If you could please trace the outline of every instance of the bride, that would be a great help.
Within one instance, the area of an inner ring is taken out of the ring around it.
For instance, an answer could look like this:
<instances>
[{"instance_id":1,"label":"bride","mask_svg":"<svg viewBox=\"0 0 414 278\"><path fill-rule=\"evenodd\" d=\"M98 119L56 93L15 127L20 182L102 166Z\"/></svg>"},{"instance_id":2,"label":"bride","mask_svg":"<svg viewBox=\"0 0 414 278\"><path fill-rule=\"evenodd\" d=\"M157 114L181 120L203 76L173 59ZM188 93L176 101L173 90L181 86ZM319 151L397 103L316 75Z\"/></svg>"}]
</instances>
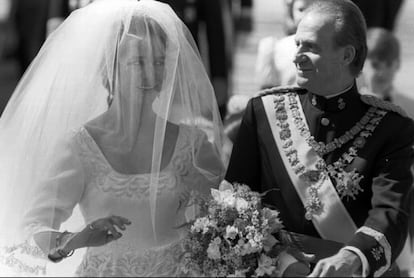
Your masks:
<instances>
[{"instance_id":1,"label":"bride","mask_svg":"<svg viewBox=\"0 0 414 278\"><path fill-rule=\"evenodd\" d=\"M75 11L49 38L19 84L0 121L0 245L0 275L16 274L71 276L75 270L64 263L77 257L80 263L76 270L76 276L181 276L179 260L182 253L181 239L186 234L181 225L197 214L196 199L209 197L210 188L218 186L225 172L221 159L222 128L213 91L190 33L168 5L148 0L101 0Z\"/></svg>"}]
</instances>

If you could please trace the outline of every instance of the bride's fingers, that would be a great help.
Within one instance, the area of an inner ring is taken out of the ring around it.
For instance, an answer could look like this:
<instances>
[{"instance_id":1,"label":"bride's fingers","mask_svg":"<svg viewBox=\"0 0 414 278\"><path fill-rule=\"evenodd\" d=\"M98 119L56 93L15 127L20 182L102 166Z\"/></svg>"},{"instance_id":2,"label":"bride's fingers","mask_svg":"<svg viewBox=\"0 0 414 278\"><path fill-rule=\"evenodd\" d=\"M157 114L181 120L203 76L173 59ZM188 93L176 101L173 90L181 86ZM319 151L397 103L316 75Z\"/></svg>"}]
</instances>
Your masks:
<instances>
[{"instance_id":1,"label":"bride's fingers","mask_svg":"<svg viewBox=\"0 0 414 278\"><path fill-rule=\"evenodd\" d=\"M112 229L108 229L105 236L106 237L106 241L107 243L111 241L119 239L121 236L122 238L122 234L118 232L115 230L116 231L115 234L110 230Z\"/></svg>"},{"instance_id":2,"label":"bride's fingers","mask_svg":"<svg viewBox=\"0 0 414 278\"><path fill-rule=\"evenodd\" d=\"M112 216L111 219L112 224L118 227L119 229L124 230L126 229L125 225L129 225L132 223L127 219L122 217L116 216Z\"/></svg>"},{"instance_id":3,"label":"bride's fingers","mask_svg":"<svg viewBox=\"0 0 414 278\"><path fill-rule=\"evenodd\" d=\"M128 219L124 217L115 215L113 215L112 214L111 219L116 219L122 222L127 225L131 224L131 221Z\"/></svg>"},{"instance_id":4,"label":"bride's fingers","mask_svg":"<svg viewBox=\"0 0 414 278\"><path fill-rule=\"evenodd\" d=\"M108 237L113 236L115 240L116 239L120 238L123 235L116 229L115 225L116 226L112 221L109 221L108 225L106 227L106 236Z\"/></svg>"},{"instance_id":5,"label":"bride's fingers","mask_svg":"<svg viewBox=\"0 0 414 278\"><path fill-rule=\"evenodd\" d=\"M103 236L107 237L109 236L113 236L117 238L119 238L121 235L117 230L110 220L106 219L102 219L104 220L99 220L95 222L97 223L91 223L93 224L89 225L90 229L92 226L92 232L98 233Z\"/></svg>"}]
</instances>

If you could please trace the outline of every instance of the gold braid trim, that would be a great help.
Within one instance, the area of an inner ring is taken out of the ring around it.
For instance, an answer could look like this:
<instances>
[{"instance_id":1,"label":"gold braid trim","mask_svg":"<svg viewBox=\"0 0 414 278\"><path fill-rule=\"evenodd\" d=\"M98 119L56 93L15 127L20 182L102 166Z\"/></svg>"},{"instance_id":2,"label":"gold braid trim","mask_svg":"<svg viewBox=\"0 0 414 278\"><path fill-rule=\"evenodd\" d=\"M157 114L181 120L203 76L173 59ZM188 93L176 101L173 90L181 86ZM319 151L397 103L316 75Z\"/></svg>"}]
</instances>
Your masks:
<instances>
[{"instance_id":1,"label":"gold braid trim","mask_svg":"<svg viewBox=\"0 0 414 278\"><path fill-rule=\"evenodd\" d=\"M275 94L280 93L278 94L283 94L291 92L296 93L305 93L306 91L306 89L296 86L277 86L275 87L274 87L262 90L258 92L255 96L256 97L260 97L265 96L271 94Z\"/></svg>"},{"instance_id":2,"label":"gold braid trim","mask_svg":"<svg viewBox=\"0 0 414 278\"><path fill-rule=\"evenodd\" d=\"M367 104L378 108L397 113L404 117L408 117L405 111L400 107L390 102L381 99L375 96L371 95L361 95L361 101Z\"/></svg>"}]
</instances>

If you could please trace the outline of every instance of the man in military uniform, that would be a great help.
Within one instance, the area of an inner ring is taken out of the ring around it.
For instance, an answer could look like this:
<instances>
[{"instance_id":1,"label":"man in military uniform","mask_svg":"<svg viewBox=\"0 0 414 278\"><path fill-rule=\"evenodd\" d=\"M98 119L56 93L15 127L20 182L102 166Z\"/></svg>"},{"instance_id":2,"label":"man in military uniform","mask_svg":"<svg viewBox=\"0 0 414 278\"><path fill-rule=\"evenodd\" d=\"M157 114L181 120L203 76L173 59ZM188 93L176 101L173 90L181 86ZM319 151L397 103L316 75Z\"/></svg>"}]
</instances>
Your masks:
<instances>
[{"instance_id":1,"label":"man in military uniform","mask_svg":"<svg viewBox=\"0 0 414 278\"><path fill-rule=\"evenodd\" d=\"M232 153L226 177L227 181L249 184L253 190L265 192L264 202L277 208L287 231L296 238L297 245L303 252L316 254L310 277L350 277L354 275L370 276L397 275L392 264L401 251L407 234L408 216L408 195L413 179L410 170L413 158L414 123L396 106L372 96L360 96L354 80L361 71L367 53L366 40L366 25L360 10L349 0L320 0L311 5L299 25L295 37L297 52L294 62L297 68L297 81L299 88L270 89L249 101Z\"/></svg>"}]
</instances>

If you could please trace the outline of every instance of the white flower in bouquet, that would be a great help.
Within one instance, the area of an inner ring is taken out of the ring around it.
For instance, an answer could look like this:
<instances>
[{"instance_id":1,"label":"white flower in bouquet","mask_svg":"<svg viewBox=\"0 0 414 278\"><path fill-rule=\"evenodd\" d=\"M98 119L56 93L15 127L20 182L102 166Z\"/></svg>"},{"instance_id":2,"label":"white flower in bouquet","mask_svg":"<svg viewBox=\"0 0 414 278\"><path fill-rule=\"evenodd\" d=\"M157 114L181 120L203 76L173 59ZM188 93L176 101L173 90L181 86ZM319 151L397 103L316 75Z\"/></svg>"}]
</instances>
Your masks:
<instances>
[{"instance_id":1,"label":"white flower in bouquet","mask_svg":"<svg viewBox=\"0 0 414 278\"><path fill-rule=\"evenodd\" d=\"M242 212L248 209L249 205L247 201L245 199L241 198L236 198L236 207L237 211Z\"/></svg>"},{"instance_id":2,"label":"white flower in bouquet","mask_svg":"<svg viewBox=\"0 0 414 278\"><path fill-rule=\"evenodd\" d=\"M227 225L226 230L225 238L228 239L234 240L235 239L239 232L237 228L233 226L228 226Z\"/></svg>"},{"instance_id":3,"label":"white flower in bouquet","mask_svg":"<svg viewBox=\"0 0 414 278\"><path fill-rule=\"evenodd\" d=\"M263 254L259 257L258 267L255 271L256 276L272 275L272 274L276 269L275 265L274 267L275 261L275 259L273 259Z\"/></svg>"},{"instance_id":4,"label":"white flower in bouquet","mask_svg":"<svg viewBox=\"0 0 414 278\"><path fill-rule=\"evenodd\" d=\"M221 191L215 189L211 189L211 194L214 199L218 204L231 208L235 207L236 203L236 197L235 199L234 194L231 190L227 190Z\"/></svg>"},{"instance_id":5,"label":"white flower in bouquet","mask_svg":"<svg viewBox=\"0 0 414 278\"><path fill-rule=\"evenodd\" d=\"M206 234L211 226L211 228L213 228L215 227L215 223L208 218L206 217L200 217L202 218L198 218L192 226L191 228L192 232L201 232L204 234Z\"/></svg>"},{"instance_id":6,"label":"white flower in bouquet","mask_svg":"<svg viewBox=\"0 0 414 278\"><path fill-rule=\"evenodd\" d=\"M217 260L221 258L220 248L219 244L220 246L221 241L219 237L216 237L209 245L207 251L208 257L213 260Z\"/></svg>"}]
</instances>

